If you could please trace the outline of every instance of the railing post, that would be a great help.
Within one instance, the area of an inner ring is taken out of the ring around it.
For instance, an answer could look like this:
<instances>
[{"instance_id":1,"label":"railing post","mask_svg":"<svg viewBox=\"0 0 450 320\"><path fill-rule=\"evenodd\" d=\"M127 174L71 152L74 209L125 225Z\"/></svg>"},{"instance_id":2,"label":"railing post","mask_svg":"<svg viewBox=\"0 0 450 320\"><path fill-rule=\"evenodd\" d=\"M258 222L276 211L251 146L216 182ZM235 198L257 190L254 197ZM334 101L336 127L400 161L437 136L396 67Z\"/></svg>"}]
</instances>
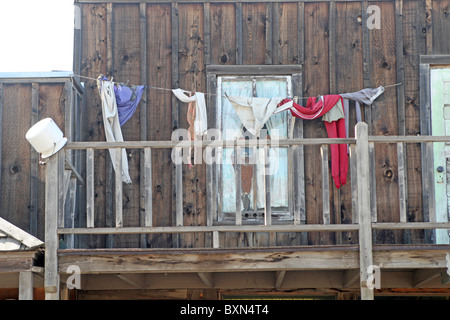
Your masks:
<instances>
[{"instance_id":1,"label":"railing post","mask_svg":"<svg viewBox=\"0 0 450 320\"><path fill-rule=\"evenodd\" d=\"M322 176L322 192L323 212L323 224L330 224L330 206L329 179L328 156L328 145L325 144L321 146L321 156L322 162L321 160Z\"/></svg>"},{"instance_id":2,"label":"railing post","mask_svg":"<svg viewBox=\"0 0 450 320\"><path fill-rule=\"evenodd\" d=\"M151 155L152 151L150 147L144 148L144 175L145 197L145 205L144 203L145 212L144 225L147 227L152 227L153 225L152 195L152 159Z\"/></svg>"},{"instance_id":3,"label":"railing post","mask_svg":"<svg viewBox=\"0 0 450 320\"><path fill-rule=\"evenodd\" d=\"M264 154L264 188L265 194L264 198L265 200L265 204L264 217L265 225L271 225L272 223L271 197L271 182L270 180L271 176L270 169L271 171L270 164L270 150L268 146L264 146L263 150Z\"/></svg>"},{"instance_id":4,"label":"railing post","mask_svg":"<svg viewBox=\"0 0 450 320\"><path fill-rule=\"evenodd\" d=\"M122 168L122 157L123 149L118 147L115 162L117 170L115 172L115 225L117 229L123 227L123 201L122 170L119 168Z\"/></svg>"},{"instance_id":5,"label":"railing post","mask_svg":"<svg viewBox=\"0 0 450 320\"><path fill-rule=\"evenodd\" d=\"M90 228L94 228L94 209L95 202L94 191L95 193L94 184L94 148L87 148L86 153L86 227Z\"/></svg>"},{"instance_id":6,"label":"railing post","mask_svg":"<svg viewBox=\"0 0 450 320\"><path fill-rule=\"evenodd\" d=\"M360 273L361 295L362 300L374 300L374 286L370 279L373 279L373 274L368 275L368 270L372 268L373 264L372 247L372 230L371 226L370 193L369 147L368 138L368 124L361 122L356 125L355 129L357 164L357 187L358 195L357 199L359 222L359 239L360 261Z\"/></svg>"},{"instance_id":7,"label":"railing post","mask_svg":"<svg viewBox=\"0 0 450 320\"><path fill-rule=\"evenodd\" d=\"M236 205L235 224L238 225L242 225L242 216L241 195L241 166L242 160L241 149L238 145L235 148L235 164L234 168L235 172L235 178L236 200Z\"/></svg>"},{"instance_id":8,"label":"railing post","mask_svg":"<svg viewBox=\"0 0 450 320\"><path fill-rule=\"evenodd\" d=\"M59 191L59 174L63 174L63 172L59 172L59 163L61 154L66 151L61 150L49 158L46 164L45 204L45 273L44 277L45 299L48 300L59 300L59 285L58 262L57 249L58 251L58 236L57 232L58 220L58 215L60 210Z\"/></svg>"}]
</instances>

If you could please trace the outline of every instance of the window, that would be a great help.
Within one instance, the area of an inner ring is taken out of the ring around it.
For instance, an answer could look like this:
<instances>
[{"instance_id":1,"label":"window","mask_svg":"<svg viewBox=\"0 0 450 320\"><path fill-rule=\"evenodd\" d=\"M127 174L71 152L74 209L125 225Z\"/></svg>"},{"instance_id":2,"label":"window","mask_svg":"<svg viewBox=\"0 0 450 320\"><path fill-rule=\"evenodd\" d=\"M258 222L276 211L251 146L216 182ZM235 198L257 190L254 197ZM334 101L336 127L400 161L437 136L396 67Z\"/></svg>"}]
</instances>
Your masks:
<instances>
[{"instance_id":1,"label":"window","mask_svg":"<svg viewBox=\"0 0 450 320\"><path fill-rule=\"evenodd\" d=\"M270 174L270 185L272 220L293 220L293 206L292 187L289 183L288 169L290 161L288 147L278 147L275 140L288 138L289 126L292 117L289 112L282 112L271 116L257 137L253 136L243 125L233 107L225 95L231 96L269 98L278 97L282 98L294 96L293 75L288 73L284 74L266 74L259 68L252 75L252 67L246 66L246 74L227 74L228 69L222 74L209 74L209 79L214 82L211 87L215 89L214 116L215 126L221 133L223 140L248 139L263 139L274 140L275 146L269 144ZM241 147L241 206L243 223L264 222L265 195L264 178L264 148L246 145L245 149ZM236 161L235 148L225 146L220 149L222 163L215 166L214 174L217 199L215 205L216 220L223 222L235 220L236 204L236 174L235 165Z\"/></svg>"}]
</instances>

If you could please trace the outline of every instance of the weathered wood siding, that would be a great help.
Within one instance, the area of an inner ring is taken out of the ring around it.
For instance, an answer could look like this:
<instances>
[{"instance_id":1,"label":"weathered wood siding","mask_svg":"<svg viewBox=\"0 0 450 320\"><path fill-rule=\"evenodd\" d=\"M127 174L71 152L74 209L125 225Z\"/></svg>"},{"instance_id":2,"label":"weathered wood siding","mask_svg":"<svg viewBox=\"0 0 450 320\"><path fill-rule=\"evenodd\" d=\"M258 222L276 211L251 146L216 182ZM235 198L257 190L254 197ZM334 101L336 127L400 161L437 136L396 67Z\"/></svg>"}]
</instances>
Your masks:
<instances>
[{"instance_id":1,"label":"weathered wood siding","mask_svg":"<svg viewBox=\"0 0 450 320\"><path fill-rule=\"evenodd\" d=\"M206 65L303 64L303 96L356 91L365 87L403 83L402 87L388 87L371 107L363 109L363 120L369 124L369 135L420 135L419 98L419 54L446 54L450 52L450 38L446 35L450 29L450 0L334 1L221 2L213 1L111 1L77 0L81 15L81 30L75 46L81 51L75 62L76 72L84 76L95 78L101 73L120 81L166 88L178 88L206 92ZM187 127L186 106L173 98L170 91L148 89L136 114L123 128L124 140L169 140L174 129ZM399 222L399 193L397 144L377 144L374 151L374 175L376 179L378 221ZM155 226L173 225L174 216L174 186L170 151L153 151L153 222ZM197 165L191 169L183 167L184 225L205 225L207 204L205 165ZM305 146L306 223L322 223L321 163L319 146ZM96 152L96 226L112 226L111 213L113 177L107 152ZM407 221L423 221L420 145L407 145L406 162L408 186ZM138 226L142 212L140 178L141 155L135 150L128 150L133 185L124 186L124 225ZM86 116L86 134L89 141L104 140L100 101L95 82L86 81L86 100L89 111ZM339 190L330 190L331 222L352 223L352 195L349 183ZM169 236L148 238L147 246L202 246L208 239L198 235L182 235L178 240ZM406 236L400 232L378 231L376 237L377 243L422 242L421 232L412 232ZM310 233L307 243L318 244L334 242L353 243L357 241L355 233L328 234ZM322 120L304 121L304 137L327 137ZM377 5L381 10L381 29L370 29L366 27L368 5ZM242 235L227 239L229 245L266 245L265 238ZM129 236L114 242L114 246L139 246L139 238ZM93 236L89 246L104 246L106 239ZM350 118L351 128L355 123L355 111L351 107Z\"/></svg>"},{"instance_id":2,"label":"weathered wood siding","mask_svg":"<svg viewBox=\"0 0 450 320\"><path fill-rule=\"evenodd\" d=\"M82 106L81 93L81 88L74 85L71 78L63 78L53 79L49 77L28 77L22 78L17 76L10 78L0 78L0 216L18 227L40 239L44 239L45 187L45 167L39 164L40 156L24 137L32 125L41 120L48 117L52 118L67 138L71 141L81 140L81 110ZM76 161L74 156L72 163Z\"/></svg>"}]
</instances>

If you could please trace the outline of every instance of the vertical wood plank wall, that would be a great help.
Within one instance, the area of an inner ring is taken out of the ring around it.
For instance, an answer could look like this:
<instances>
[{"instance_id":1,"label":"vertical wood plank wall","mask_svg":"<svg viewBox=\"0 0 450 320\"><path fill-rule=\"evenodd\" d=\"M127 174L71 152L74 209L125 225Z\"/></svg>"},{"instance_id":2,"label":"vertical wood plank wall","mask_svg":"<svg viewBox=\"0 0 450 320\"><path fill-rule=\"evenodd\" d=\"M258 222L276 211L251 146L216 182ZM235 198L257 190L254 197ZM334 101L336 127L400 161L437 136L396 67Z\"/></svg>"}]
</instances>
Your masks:
<instances>
[{"instance_id":1,"label":"vertical wood plank wall","mask_svg":"<svg viewBox=\"0 0 450 320\"><path fill-rule=\"evenodd\" d=\"M18 137L25 137L26 132L30 128L32 108L31 98L32 94L31 85L15 84L11 85L3 84L2 155L2 162L1 181L2 179L1 207L2 217L21 228L25 230L29 230L30 216L30 212L28 208L30 197L30 166L31 148L25 138L20 143ZM19 100L24 105L20 109L16 107Z\"/></svg>"},{"instance_id":2,"label":"vertical wood plank wall","mask_svg":"<svg viewBox=\"0 0 450 320\"><path fill-rule=\"evenodd\" d=\"M45 167L39 165L40 156L27 141L25 136L30 127L40 120L49 117L53 119L58 126L71 141L81 140L79 121L76 123L74 115L81 112L81 103L80 93L71 82L70 78L57 80L36 78L19 78L17 79L0 79L0 156L1 160L0 183L0 216L5 219L40 239L44 239L45 209Z\"/></svg>"},{"instance_id":3,"label":"vertical wood plank wall","mask_svg":"<svg viewBox=\"0 0 450 320\"><path fill-rule=\"evenodd\" d=\"M343 1L257 2L180 2L162 1L158 3L106 2L79 0L74 3L81 7L81 34L76 45L81 47L80 61L74 63L81 75L96 78L101 73L120 81L141 84L144 78L154 87L169 88L177 86L189 90L206 92L206 65L303 64L303 96L356 91L363 88L394 84L401 80L404 86L387 88L371 107L363 107L363 120L369 124L369 135L420 135L419 98L419 54L450 54L450 38L446 36L450 27L450 0ZM138 111L123 128L124 140L140 140L144 131L147 140L169 140L174 129L188 127L186 117L187 105L174 100L170 91L147 89L145 99L146 113ZM398 222L400 205L397 144L375 144L374 174L376 178L378 222ZM170 150L152 150L153 226L173 225L174 193ZM206 172L204 164L191 167L183 166L183 209L185 225L206 225ZM305 146L306 223L323 223L322 204L320 146ZM95 151L96 226L110 226L112 222L110 213L114 181L107 151ZM409 144L405 147L407 182L407 221L423 221L422 206L420 144ZM138 226L143 210L140 204L140 172L141 154L136 150L127 150L133 185L123 187L123 214L125 226ZM104 140L100 101L95 81L85 81L85 98L88 111L85 117L85 134L89 142ZM346 187L336 190L330 180L330 222L353 223L350 173ZM175 242L171 235L148 237L147 246L170 247L175 243L183 247L202 246L207 240L204 235L181 235ZM357 243L357 233L328 234L310 233L308 239L309 244ZM226 238L224 246L266 245L268 237L243 234ZM304 137L327 137L322 120L304 121ZM368 5L378 5L381 10L381 29L367 29ZM402 242L404 234L392 231L377 231L376 243ZM139 238L134 236L114 236L114 247L139 246ZM108 246L105 236L90 236L89 247ZM407 241L418 244L423 238L422 232L412 231ZM350 136L354 137L355 109L350 108ZM278 239L278 245L295 240L283 236ZM146 57L142 57L141 49L145 47ZM139 114L146 114L146 119L139 118ZM11 87L2 90L19 90ZM8 123L3 129L8 133Z\"/></svg>"}]
</instances>

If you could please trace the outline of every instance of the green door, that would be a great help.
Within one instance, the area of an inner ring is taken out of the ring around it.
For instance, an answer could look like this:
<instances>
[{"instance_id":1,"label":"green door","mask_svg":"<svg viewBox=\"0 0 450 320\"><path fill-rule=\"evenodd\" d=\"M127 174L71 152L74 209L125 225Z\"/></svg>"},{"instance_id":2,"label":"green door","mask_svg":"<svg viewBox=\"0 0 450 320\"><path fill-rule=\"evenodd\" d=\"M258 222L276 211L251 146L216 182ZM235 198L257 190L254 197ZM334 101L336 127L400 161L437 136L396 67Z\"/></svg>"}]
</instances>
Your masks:
<instances>
[{"instance_id":1,"label":"green door","mask_svg":"<svg viewBox=\"0 0 450 320\"><path fill-rule=\"evenodd\" d=\"M450 136L450 68L438 68L430 70L431 94L431 113L432 121L431 128L433 136ZM434 143L434 174L435 196L435 204L436 222L449 222L448 218L450 210L450 143ZM438 229L436 232L436 243L441 244L449 244L449 230L445 229Z\"/></svg>"}]
</instances>

